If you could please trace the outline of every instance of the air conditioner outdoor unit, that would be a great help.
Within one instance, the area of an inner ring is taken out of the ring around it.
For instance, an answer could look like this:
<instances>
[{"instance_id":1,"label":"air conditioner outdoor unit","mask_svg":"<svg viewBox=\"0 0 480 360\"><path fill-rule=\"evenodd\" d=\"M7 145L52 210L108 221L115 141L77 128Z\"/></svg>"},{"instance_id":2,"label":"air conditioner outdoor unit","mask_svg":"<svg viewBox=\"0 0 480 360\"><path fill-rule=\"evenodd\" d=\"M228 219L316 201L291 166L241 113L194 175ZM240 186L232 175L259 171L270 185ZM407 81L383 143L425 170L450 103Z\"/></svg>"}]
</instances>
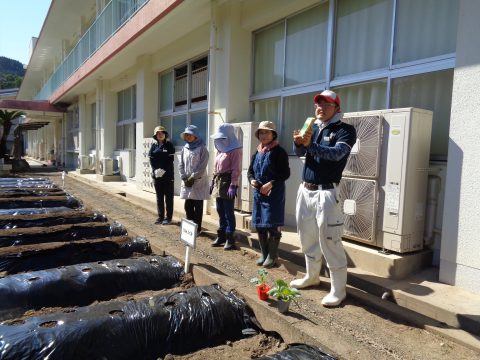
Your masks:
<instances>
[{"instance_id":1,"label":"air conditioner outdoor unit","mask_svg":"<svg viewBox=\"0 0 480 360\"><path fill-rule=\"evenodd\" d=\"M344 171L342 180L339 187L339 195L345 215L344 238L368 244L385 249L401 253L416 251L423 249L423 237L424 229L432 120L432 112L414 108L395 109L352 113L344 114L343 121L354 126L357 132L357 142L354 146Z\"/></svg>"},{"instance_id":2,"label":"air conditioner outdoor unit","mask_svg":"<svg viewBox=\"0 0 480 360\"><path fill-rule=\"evenodd\" d=\"M121 174L122 172L123 164L122 157L118 155L113 157L113 172L117 175Z\"/></svg>"},{"instance_id":3,"label":"air conditioner outdoor unit","mask_svg":"<svg viewBox=\"0 0 480 360\"><path fill-rule=\"evenodd\" d=\"M86 170L90 168L90 160L89 156L84 155L80 155L77 159L77 168L81 170Z\"/></svg>"},{"instance_id":4,"label":"air conditioner outdoor unit","mask_svg":"<svg viewBox=\"0 0 480 360\"><path fill-rule=\"evenodd\" d=\"M100 168L102 175L109 176L113 175L113 159L109 158L102 158L100 164Z\"/></svg>"},{"instance_id":5,"label":"air conditioner outdoor unit","mask_svg":"<svg viewBox=\"0 0 480 360\"><path fill-rule=\"evenodd\" d=\"M247 212L251 212L253 207L253 191L248 180L247 174L251 159L256 150L258 144L258 140L255 136L255 132L258 128L259 122L246 122L242 123L233 123L235 130L235 134L242 147L242 166L241 175L239 181L238 195L236 199L235 206L236 209Z\"/></svg>"},{"instance_id":6,"label":"air conditioner outdoor unit","mask_svg":"<svg viewBox=\"0 0 480 360\"><path fill-rule=\"evenodd\" d=\"M89 157L89 169L91 170L95 170L96 166L96 155L94 154L90 154Z\"/></svg>"},{"instance_id":7,"label":"air conditioner outdoor unit","mask_svg":"<svg viewBox=\"0 0 480 360\"><path fill-rule=\"evenodd\" d=\"M125 151L120 151L121 164L120 171L121 174L128 178L134 177L135 175L135 154L136 154L135 150L127 150Z\"/></svg>"}]
</instances>

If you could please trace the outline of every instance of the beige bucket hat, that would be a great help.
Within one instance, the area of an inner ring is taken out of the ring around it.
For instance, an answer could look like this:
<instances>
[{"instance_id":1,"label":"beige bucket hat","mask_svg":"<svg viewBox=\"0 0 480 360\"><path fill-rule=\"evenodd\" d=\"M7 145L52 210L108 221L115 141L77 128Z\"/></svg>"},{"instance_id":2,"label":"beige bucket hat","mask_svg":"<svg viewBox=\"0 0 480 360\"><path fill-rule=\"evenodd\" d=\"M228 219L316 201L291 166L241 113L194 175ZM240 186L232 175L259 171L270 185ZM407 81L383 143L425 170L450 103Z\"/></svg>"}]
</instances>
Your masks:
<instances>
[{"instance_id":1,"label":"beige bucket hat","mask_svg":"<svg viewBox=\"0 0 480 360\"><path fill-rule=\"evenodd\" d=\"M278 136L276 130L276 124L270 121L261 121L259 125L256 131L255 130L255 135L257 138L258 140L258 132L261 130L268 130L273 132L275 138Z\"/></svg>"}]
</instances>

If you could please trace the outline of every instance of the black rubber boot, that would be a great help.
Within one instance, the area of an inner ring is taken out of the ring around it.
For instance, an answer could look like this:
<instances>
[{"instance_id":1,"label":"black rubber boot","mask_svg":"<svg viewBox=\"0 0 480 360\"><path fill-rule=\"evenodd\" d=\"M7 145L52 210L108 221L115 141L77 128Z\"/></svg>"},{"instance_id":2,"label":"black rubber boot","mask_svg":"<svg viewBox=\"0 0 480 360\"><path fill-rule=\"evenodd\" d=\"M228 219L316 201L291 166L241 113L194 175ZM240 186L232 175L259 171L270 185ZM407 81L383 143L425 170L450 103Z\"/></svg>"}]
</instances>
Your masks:
<instances>
[{"instance_id":1,"label":"black rubber boot","mask_svg":"<svg viewBox=\"0 0 480 360\"><path fill-rule=\"evenodd\" d=\"M263 265L266 268L271 268L276 265L276 261L278 258L278 249L281 237L281 233L277 231L268 239L268 255Z\"/></svg>"},{"instance_id":2,"label":"black rubber boot","mask_svg":"<svg viewBox=\"0 0 480 360\"><path fill-rule=\"evenodd\" d=\"M257 266L262 266L263 264L267 258L268 254L268 232L258 232L258 236L261 253L261 257L256 261Z\"/></svg>"},{"instance_id":3,"label":"black rubber boot","mask_svg":"<svg viewBox=\"0 0 480 360\"><path fill-rule=\"evenodd\" d=\"M226 233L226 242L224 248L224 250L233 250L237 247L235 247L235 242L234 233Z\"/></svg>"},{"instance_id":4,"label":"black rubber boot","mask_svg":"<svg viewBox=\"0 0 480 360\"><path fill-rule=\"evenodd\" d=\"M226 236L225 231L221 230L217 230L217 237L211 245L214 247L218 247L223 246L223 245L226 241Z\"/></svg>"}]
</instances>

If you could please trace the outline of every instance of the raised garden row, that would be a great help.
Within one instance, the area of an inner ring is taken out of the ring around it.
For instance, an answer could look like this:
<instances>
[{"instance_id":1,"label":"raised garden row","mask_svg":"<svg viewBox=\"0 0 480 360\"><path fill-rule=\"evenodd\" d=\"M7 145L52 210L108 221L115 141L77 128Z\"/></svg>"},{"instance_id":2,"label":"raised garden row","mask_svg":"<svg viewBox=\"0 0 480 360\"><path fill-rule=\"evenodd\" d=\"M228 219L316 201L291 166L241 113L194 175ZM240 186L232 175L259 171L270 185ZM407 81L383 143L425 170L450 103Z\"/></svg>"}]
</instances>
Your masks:
<instances>
[{"instance_id":1,"label":"raised garden row","mask_svg":"<svg viewBox=\"0 0 480 360\"><path fill-rule=\"evenodd\" d=\"M0 261L0 271L4 274L0 281L0 354L2 359L155 359L171 354L184 354L238 340L263 331L246 303L232 292L226 292L216 285L204 287L185 286L186 277L181 263L173 257L153 256L148 239L128 235L123 226L109 222L103 214L83 209L80 201L64 193L48 180L39 178L16 179L0 179L0 211L15 208L11 213L0 214ZM300 345L261 359L333 359L318 348ZM120 300L119 295L136 294L125 300ZM182 291L173 290L183 283Z\"/></svg>"}]
</instances>

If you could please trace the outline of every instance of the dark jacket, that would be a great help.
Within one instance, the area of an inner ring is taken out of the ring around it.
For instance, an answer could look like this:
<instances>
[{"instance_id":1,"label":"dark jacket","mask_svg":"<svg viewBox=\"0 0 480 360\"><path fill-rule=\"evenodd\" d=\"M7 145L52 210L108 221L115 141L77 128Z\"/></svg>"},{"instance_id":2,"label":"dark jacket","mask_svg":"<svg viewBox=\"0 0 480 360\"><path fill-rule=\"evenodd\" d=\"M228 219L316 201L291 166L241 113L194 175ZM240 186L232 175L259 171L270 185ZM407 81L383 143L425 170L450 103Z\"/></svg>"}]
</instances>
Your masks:
<instances>
[{"instance_id":1,"label":"dark jacket","mask_svg":"<svg viewBox=\"0 0 480 360\"><path fill-rule=\"evenodd\" d=\"M256 228L275 228L284 225L285 195L285 181L290 177L290 171L288 159L288 155L284 149L280 146L276 146L269 151L264 153L257 152L253 155L247 175L250 183L254 179L262 184L272 181L272 189L269 195L264 197L257 188L254 192L254 202L252 210L252 225Z\"/></svg>"},{"instance_id":2,"label":"dark jacket","mask_svg":"<svg viewBox=\"0 0 480 360\"><path fill-rule=\"evenodd\" d=\"M306 148L302 146L293 148L298 156L306 155L304 168L302 177L304 181L315 184L322 184L339 183L341 179L343 171L346 165L350 151L356 141L356 131L354 127L335 118L335 120L323 128L323 129L315 125L311 144Z\"/></svg>"},{"instance_id":3,"label":"dark jacket","mask_svg":"<svg viewBox=\"0 0 480 360\"><path fill-rule=\"evenodd\" d=\"M272 166L271 173L267 175L268 174L255 174L253 166L256 157L258 152L255 152L251 158L250 165L247 174L248 179L249 183L254 179L258 181L263 184L273 180L272 187L275 187L275 182L283 182L287 180L290 176L290 171L288 159L288 155L284 149L280 146L277 146L270 150L270 159Z\"/></svg>"},{"instance_id":4,"label":"dark jacket","mask_svg":"<svg viewBox=\"0 0 480 360\"><path fill-rule=\"evenodd\" d=\"M168 140L163 143L156 142L152 144L149 153L150 164L152 168L152 172L159 168L165 170L165 173L161 179L168 180L174 179L174 159L175 149L172 143Z\"/></svg>"}]
</instances>

